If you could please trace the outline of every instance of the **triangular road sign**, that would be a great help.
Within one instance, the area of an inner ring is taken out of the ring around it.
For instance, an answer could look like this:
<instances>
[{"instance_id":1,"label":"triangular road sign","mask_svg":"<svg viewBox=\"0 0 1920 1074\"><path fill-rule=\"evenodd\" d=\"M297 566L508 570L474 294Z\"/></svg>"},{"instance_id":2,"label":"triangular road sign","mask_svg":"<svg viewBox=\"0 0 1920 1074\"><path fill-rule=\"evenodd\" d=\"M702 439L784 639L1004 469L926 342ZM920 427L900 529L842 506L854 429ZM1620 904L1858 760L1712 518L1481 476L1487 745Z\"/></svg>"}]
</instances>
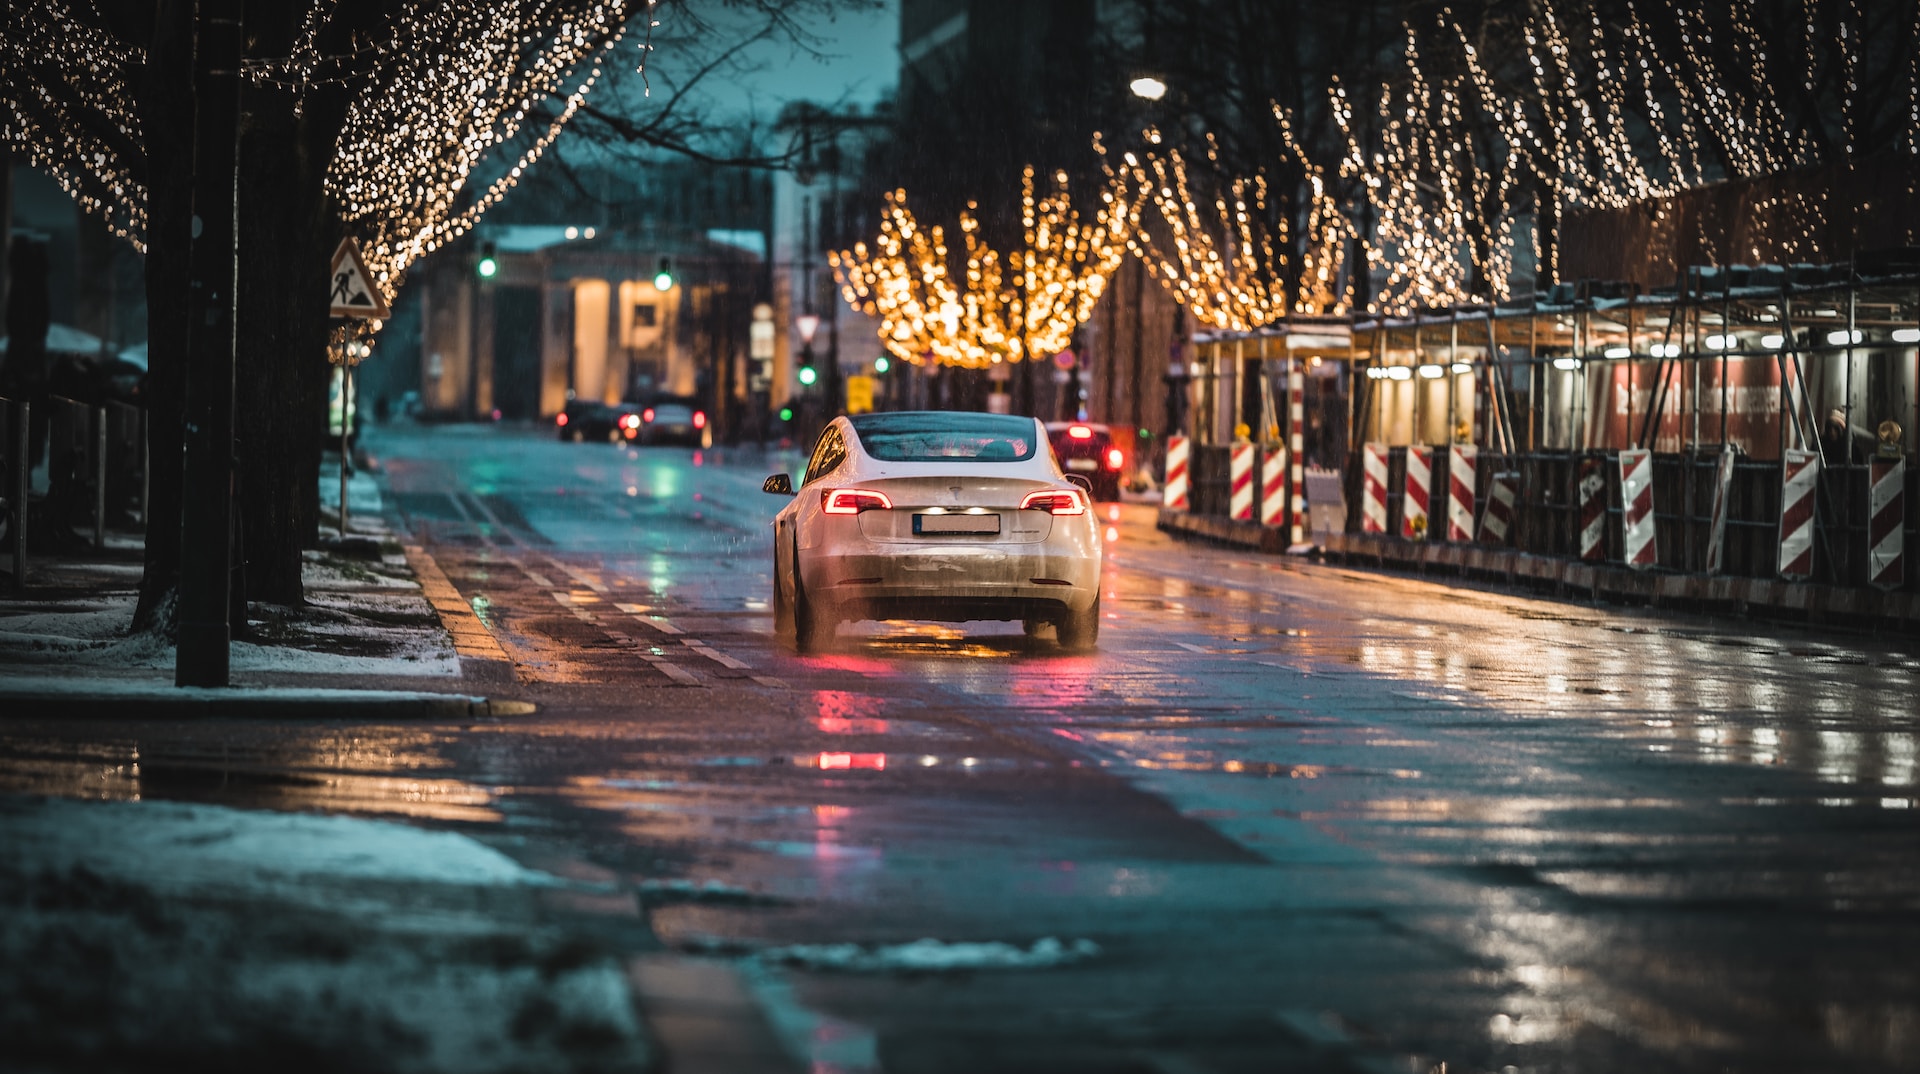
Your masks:
<instances>
[{"instance_id":1,"label":"triangular road sign","mask_svg":"<svg viewBox=\"0 0 1920 1074\"><path fill-rule=\"evenodd\" d=\"M343 239L332 258L329 279L331 290L331 316L382 319L389 317L390 312L379 289L372 284L369 273L352 237Z\"/></svg>"}]
</instances>

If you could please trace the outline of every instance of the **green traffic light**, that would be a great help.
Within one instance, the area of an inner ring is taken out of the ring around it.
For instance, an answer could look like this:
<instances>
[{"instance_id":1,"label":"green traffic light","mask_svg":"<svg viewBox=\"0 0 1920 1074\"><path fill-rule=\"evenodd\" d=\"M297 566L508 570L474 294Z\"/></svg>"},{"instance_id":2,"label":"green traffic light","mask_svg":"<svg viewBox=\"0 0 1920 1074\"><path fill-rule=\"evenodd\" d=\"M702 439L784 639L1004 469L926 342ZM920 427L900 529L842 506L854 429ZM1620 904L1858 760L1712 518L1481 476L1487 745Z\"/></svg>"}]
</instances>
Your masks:
<instances>
[{"instance_id":1,"label":"green traffic light","mask_svg":"<svg viewBox=\"0 0 1920 1074\"><path fill-rule=\"evenodd\" d=\"M890 360L884 355L875 358L873 365L876 373L883 374L889 370L890 366Z\"/></svg>"},{"instance_id":2,"label":"green traffic light","mask_svg":"<svg viewBox=\"0 0 1920 1074\"><path fill-rule=\"evenodd\" d=\"M811 386L817 381L817 372L812 366L802 366L797 373L797 378L800 384L804 386Z\"/></svg>"},{"instance_id":3,"label":"green traffic light","mask_svg":"<svg viewBox=\"0 0 1920 1074\"><path fill-rule=\"evenodd\" d=\"M791 421L794 413L791 407L783 407L779 412L779 419L784 422Z\"/></svg>"},{"instance_id":4,"label":"green traffic light","mask_svg":"<svg viewBox=\"0 0 1920 1074\"><path fill-rule=\"evenodd\" d=\"M497 273L497 260L492 257L483 257L476 266L478 274L483 278L491 278Z\"/></svg>"},{"instance_id":5,"label":"green traffic light","mask_svg":"<svg viewBox=\"0 0 1920 1074\"><path fill-rule=\"evenodd\" d=\"M666 291L671 290L674 284L674 278L670 272L662 271L655 276L653 281L657 290L662 291Z\"/></svg>"}]
</instances>

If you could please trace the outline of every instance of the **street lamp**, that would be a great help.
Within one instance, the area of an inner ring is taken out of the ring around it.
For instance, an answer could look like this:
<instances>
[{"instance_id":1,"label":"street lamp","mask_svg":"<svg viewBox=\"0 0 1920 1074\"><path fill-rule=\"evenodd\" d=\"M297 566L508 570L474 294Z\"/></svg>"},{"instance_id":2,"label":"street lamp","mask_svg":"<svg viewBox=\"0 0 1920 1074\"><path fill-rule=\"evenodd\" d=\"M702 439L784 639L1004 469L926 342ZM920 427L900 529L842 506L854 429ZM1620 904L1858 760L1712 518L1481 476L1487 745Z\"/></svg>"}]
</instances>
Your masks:
<instances>
[{"instance_id":1,"label":"street lamp","mask_svg":"<svg viewBox=\"0 0 1920 1074\"><path fill-rule=\"evenodd\" d=\"M1135 96L1148 101L1157 101L1163 98L1169 88L1163 80L1151 75L1143 75L1132 80L1129 84L1129 89Z\"/></svg>"}]
</instances>

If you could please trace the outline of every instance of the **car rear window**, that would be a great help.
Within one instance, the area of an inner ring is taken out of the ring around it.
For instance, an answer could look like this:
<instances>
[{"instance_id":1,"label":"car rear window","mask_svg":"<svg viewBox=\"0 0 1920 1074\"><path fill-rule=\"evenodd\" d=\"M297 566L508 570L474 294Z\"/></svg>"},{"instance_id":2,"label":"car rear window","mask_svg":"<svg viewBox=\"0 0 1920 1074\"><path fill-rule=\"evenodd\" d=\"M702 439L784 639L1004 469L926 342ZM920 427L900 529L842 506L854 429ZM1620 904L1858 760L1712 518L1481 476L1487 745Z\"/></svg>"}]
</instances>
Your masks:
<instances>
[{"instance_id":1,"label":"car rear window","mask_svg":"<svg viewBox=\"0 0 1920 1074\"><path fill-rule=\"evenodd\" d=\"M866 453L880 461L940 461L1017 462L1032 459L1037 447L1033 419L1003 415L933 412L897 412L861 415L850 420Z\"/></svg>"}]
</instances>

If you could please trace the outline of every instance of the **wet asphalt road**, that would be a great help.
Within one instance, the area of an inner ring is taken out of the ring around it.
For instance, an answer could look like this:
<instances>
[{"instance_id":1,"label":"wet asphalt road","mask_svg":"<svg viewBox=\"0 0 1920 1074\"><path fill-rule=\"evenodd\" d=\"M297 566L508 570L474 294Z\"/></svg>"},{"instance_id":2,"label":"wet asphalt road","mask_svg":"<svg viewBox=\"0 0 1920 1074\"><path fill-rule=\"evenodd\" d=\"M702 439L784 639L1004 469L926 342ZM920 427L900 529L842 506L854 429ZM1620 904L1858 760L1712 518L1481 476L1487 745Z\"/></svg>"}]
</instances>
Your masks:
<instances>
[{"instance_id":1,"label":"wet asphalt road","mask_svg":"<svg viewBox=\"0 0 1920 1074\"><path fill-rule=\"evenodd\" d=\"M726 956L787 944L1092 940L1099 955L1047 970L917 975L819 972L752 962L756 993L818 1071L948 1071L1623 1070L1864 1071L1920 1068L1920 645L1544 601L1172 542L1143 507L1107 507L1109 558L1100 651L1068 657L1010 624L844 626L835 652L797 657L771 636L765 473L799 466L794 455L573 445L519 430L383 431L392 505L513 660L489 693L539 700L539 716L467 726L233 725L14 728L0 749L6 789L192 798L236 805L398 815L466 831L542 867L643 892L640 919L619 924L631 897L606 899L605 943Z\"/></svg>"}]
</instances>

